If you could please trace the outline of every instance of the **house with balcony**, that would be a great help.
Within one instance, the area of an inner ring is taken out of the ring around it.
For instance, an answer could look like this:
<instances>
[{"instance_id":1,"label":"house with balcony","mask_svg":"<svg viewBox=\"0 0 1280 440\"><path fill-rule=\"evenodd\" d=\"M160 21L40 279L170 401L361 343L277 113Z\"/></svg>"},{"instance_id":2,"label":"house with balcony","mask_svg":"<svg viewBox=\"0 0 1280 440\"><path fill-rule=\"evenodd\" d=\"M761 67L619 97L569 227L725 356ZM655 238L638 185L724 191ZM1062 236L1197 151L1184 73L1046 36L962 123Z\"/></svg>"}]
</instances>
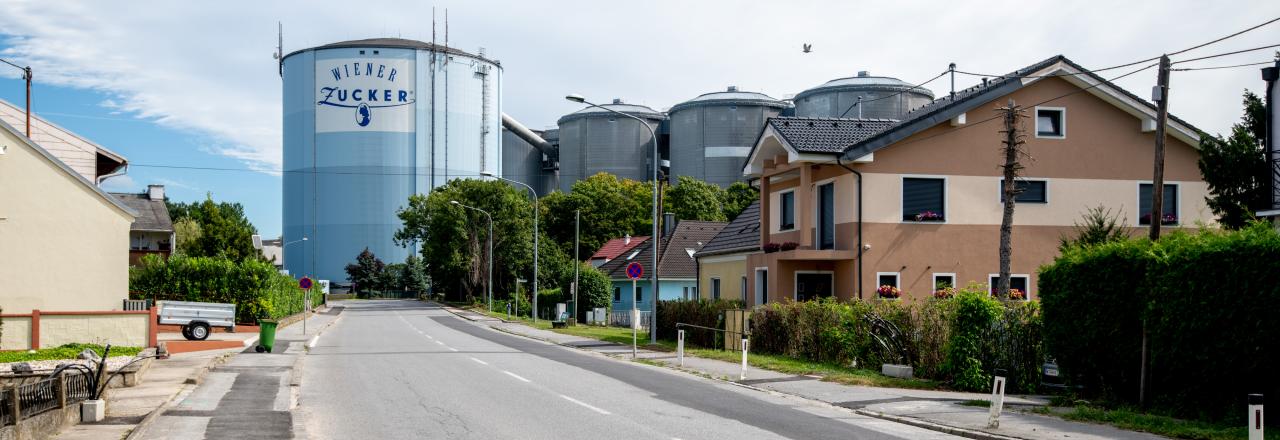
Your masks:
<instances>
[{"instance_id":1,"label":"house with balcony","mask_svg":"<svg viewBox=\"0 0 1280 440\"><path fill-rule=\"evenodd\" d=\"M176 242L175 230L168 212L166 201L164 185L149 185L144 193L110 193L138 214L130 227L129 236L129 266L137 266L145 255L154 254L166 258L171 255Z\"/></svg>"},{"instance_id":2,"label":"house with balcony","mask_svg":"<svg viewBox=\"0 0 1280 440\"><path fill-rule=\"evenodd\" d=\"M699 267L693 256L727 225L723 222L696 221L684 220L677 222L667 219L668 230L663 233L659 247L658 274L659 300L698 299L697 273ZM653 247L647 243L636 245L628 252L613 259L598 268L610 278L612 286L611 309L615 311L630 310L634 299L638 310L651 311L653 290L651 280L653 259L652 255ZM631 293L632 281L627 277L626 268L632 262L639 262L644 269L644 277L635 283L635 291Z\"/></svg>"},{"instance_id":3,"label":"house with balcony","mask_svg":"<svg viewBox=\"0 0 1280 440\"><path fill-rule=\"evenodd\" d=\"M938 287L992 282L998 271L998 247L1002 208L1002 121L997 109L1012 100L1025 109L1026 152L1013 226L1012 283L1030 299L1036 298L1036 269L1058 255L1059 238L1071 235L1084 210L1100 205L1122 214L1130 227L1145 228L1153 218L1172 230L1215 221L1204 200L1209 191L1197 167L1199 130L1170 115L1165 150L1164 206L1162 213L1150 213L1156 106L1062 56L1055 56L916 108L899 120L777 117L769 119L745 163L743 174L760 182L760 253L746 255L748 294L754 304L786 300L873 298L879 285L898 287L905 297L926 298Z\"/></svg>"}]
</instances>

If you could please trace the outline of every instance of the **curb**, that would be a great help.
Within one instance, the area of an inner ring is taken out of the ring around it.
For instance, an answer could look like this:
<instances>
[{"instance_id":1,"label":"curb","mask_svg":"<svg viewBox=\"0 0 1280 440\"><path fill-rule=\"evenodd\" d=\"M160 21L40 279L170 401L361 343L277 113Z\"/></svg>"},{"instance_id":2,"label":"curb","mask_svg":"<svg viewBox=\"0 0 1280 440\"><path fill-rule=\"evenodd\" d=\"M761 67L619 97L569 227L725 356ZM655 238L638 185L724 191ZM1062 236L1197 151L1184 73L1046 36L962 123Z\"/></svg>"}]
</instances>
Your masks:
<instances>
[{"instance_id":1,"label":"curb","mask_svg":"<svg viewBox=\"0 0 1280 440\"><path fill-rule=\"evenodd\" d=\"M983 431L955 427L926 421L909 417L892 415L861 409L855 409L854 412L860 415L877 418L907 425L952 435L964 437L977 440L1023 440L1022 438L995 434Z\"/></svg>"},{"instance_id":2,"label":"curb","mask_svg":"<svg viewBox=\"0 0 1280 440\"><path fill-rule=\"evenodd\" d=\"M188 377L179 391L175 393L163 404L149 413L135 426L130 431L124 440L138 439L148 432L155 419L177 403L177 397L192 388L198 385L212 368L228 359L235 354L235 352L221 354L212 358L203 365L197 369L195 373Z\"/></svg>"}]
</instances>

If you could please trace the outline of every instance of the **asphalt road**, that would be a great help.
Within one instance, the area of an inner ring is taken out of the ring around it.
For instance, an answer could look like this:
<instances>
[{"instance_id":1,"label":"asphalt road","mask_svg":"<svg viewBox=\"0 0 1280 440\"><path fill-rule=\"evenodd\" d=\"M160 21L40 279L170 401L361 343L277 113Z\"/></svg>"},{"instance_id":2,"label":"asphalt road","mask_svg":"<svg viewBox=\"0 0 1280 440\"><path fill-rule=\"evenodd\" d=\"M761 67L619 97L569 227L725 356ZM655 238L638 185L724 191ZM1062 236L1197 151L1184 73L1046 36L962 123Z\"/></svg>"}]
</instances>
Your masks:
<instances>
[{"instance_id":1,"label":"asphalt road","mask_svg":"<svg viewBox=\"0 0 1280 440\"><path fill-rule=\"evenodd\" d=\"M337 322L318 339L305 360L299 406L296 411L311 438L356 439L442 438L477 439L808 439L955 438L938 433L867 417L797 398L760 392L659 367L626 362L503 333L460 319L444 310L414 301L351 301Z\"/></svg>"}]
</instances>

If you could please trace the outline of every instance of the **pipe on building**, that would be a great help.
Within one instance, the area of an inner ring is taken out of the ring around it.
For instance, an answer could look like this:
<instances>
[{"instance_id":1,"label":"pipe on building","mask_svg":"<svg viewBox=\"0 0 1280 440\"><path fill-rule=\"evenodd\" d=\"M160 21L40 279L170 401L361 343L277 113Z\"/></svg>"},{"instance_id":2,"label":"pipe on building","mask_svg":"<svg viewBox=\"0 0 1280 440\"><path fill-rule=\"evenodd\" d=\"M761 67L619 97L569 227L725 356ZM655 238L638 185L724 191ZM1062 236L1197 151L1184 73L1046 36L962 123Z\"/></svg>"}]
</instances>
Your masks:
<instances>
[{"instance_id":1,"label":"pipe on building","mask_svg":"<svg viewBox=\"0 0 1280 440\"><path fill-rule=\"evenodd\" d=\"M857 260L856 264L857 268L857 278L858 288L857 288L859 299L864 299L863 290L863 255L865 246L863 242L863 177L860 172L846 165L841 162L841 156L837 156L836 160L838 165L855 174L857 181L856 189L857 193L857 203L856 207L857 213Z\"/></svg>"},{"instance_id":2,"label":"pipe on building","mask_svg":"<svg viewBox=\"0 0 1280 440\"><path fill-rule=\"evenodd\" d=\"M507 129L525 141L529 143L539 150L543 154L548 154L551 147L549 142L510 116L503 112L501 116L503 127Z\"/></svg>"}]
</instances>

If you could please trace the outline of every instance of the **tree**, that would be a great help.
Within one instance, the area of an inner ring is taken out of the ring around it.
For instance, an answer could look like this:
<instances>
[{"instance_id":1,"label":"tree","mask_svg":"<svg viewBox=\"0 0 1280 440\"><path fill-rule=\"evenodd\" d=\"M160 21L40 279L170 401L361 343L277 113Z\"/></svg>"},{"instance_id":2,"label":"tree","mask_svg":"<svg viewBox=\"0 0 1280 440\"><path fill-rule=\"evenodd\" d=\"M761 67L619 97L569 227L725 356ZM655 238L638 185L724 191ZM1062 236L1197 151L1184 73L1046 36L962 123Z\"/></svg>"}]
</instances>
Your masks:
<instances>
[{"instance_id":1,"label":"tree","mask_svg":"<svg viewBox=\"0 0 1280 440\"><path fill-rule=\"evenodd\" d=\"M744 210L752 203L759 199L759 193L758 189L744 182L735 182L723 191L723 200L721 204L726 221L732 221Z\"/></svg>"},{"instance_id":2,"label":"tree","mask_svg":"<svg viewBox=\"0 0 1280 440\"><path fill-rule=\"evenodd\" d=\"M1082 216L1082 221L1076 222L1074 228L1075 237L1060 236L1060 251L1064 251L1068 248L1075 246L1081 246L1085 247L1128 239L1130 235L1127 222L1124 218L1123 211L1113 214L1111 210L1102 206L1096 206L1087 210Z\"/></svg>"},{"instance_id":3,"label":"tree","mask_svg":"<svg viewBox=\"0 0 1280 440\"><path fill-rule=\"evenodd\" d=\"M1019 175L1022 169L1021 160L1027 156L1024 146L1025 142L1021 120L1025 117L1025 110L1016 104L1011 98L1006 106L997 110L1003 113L1004 127L1001 151L1005 159L1001 167L1003 171L1003 183L1002 191L1003 213L1000 230L999 251L999 277L997 293L1002 297L1009 297L1011 281L1010 272L1012 247L1011 242L1012 226L1017 194L1021 192L1016 185Z\"/></svg>"},{"instance_id":4,"label":"tree","mask_svg":"<svg viewBox=\"0 0 1280 440\"><path fill-rule=\"evenodd\" d=\"M612 283L605 274L586 262L579 262L579 277L578 300L581 306L577 307L579 321L585 321L586 312L598 307L606 307L610 304ZM569 273L570 281L572 278L572 272Z\"/></svg>"},{"instance_id":5,"label":"tree","mask_svg":"<svg viewBox=\"0 0 1280 440\"><path fill-rule=\"evenodd\" d=\"M665 199L665 211L675 214L676 220L725 221L726 217L722 207L724 190L713 184L708 183L689 176L678 176L676 187L668 189Z\"/></svg>"},{"instance_id":6,"label":"tree","mask_svg":"<svg viewBox=\"0 0 1280 440\"><path fill-rule=\"evenodd\" d=\"M542 198L540 204L543 210L542 230L572 258L573 253L575 210L581 210L581 226L578 255L583 259L588 258L608 240L630 234L636 236L651 234L652 185L648 183L619 178L608 173L599 173L575 183L569 193L554 192Z\"/></svg>"},{"instance_id":7,"label":"tree","mask_svg":"<svg viewBox=\"0 0 1280 440\"><path fill-rule=\"evenodd\" d=\"M174 250L177 254L190 255L195 244L202 234L201 228L200 224L193 219L189 218L183 218L173 223L176 239Z\"/></svg>"},{"instance_id":8,"label":"tree","mask_svg":"<svg viewBox=\"0 0 1280 440\"><path fill-rule=\"evenodd\" d=\"M1200 143L1200 157L1198 164L1203 177L1208 185L1211 196L1205 199L1208 205L1218 217L1218 222L1228 229L1241 229L1254 219L1254 213L1269 206L1269 182L1271 175L1265 149L1266 109L1264 103L1253 93L1245 91L1243 95L1244 112L1240 123L1234 124L1229 137L1202 135Z\"/></svg>"},{"instance_id":9,"label":"tree","mask_svg":"<svg viewBox=\"0 0 1280 440\"><path fill-rule=\"evenodd\" d=\"M375 289L379 287L378 283L386 265L379 259L366 247L356 258L356 262L345 267L345 270L348 275L348 280L352 282L356 293L366 293L371 289Z\"/></svg>"},{"instance_id":10,"label":"tree","mask_svg":"<svg viewBox=\"0 0 1280 440\"><path fill-rule=\"evenodd\" d=\"M238 203L230 203L226 202L216 203L212 200L211 194L207 194L205 201L197 203L166 203L172 220L180 223L185 219L191 219L199 225L199 235L193 239L183 252L190 256L224 257L237 261L249 258L262 258L260 252L252 246L252 236L258 232L244 215L243 207Z\"/></svg>"},{"instance_id":11,"label":"tree","mask_svg":"<svg viewBox=\"0 0 1280 440\"><path fill-rule=\"evenodd\" d=\"M386 265L384 269L377 278L378 289L383 291L396 290L401 290L405 289L402 277L406 266L402 263L392 263Z\"/></svg>"},{"instance_id":12,"label":"tree","mask_svg":"<svg viewBox=\"0 0 1280 440\"><path fill-rule=\"evenodd\" d=\"M408 290L419 293L426 292L428 288L427 278L424 264L421 258L416 255L409 255L405 260L400 278L403 285Z\"/></svg>"}]
</instances>

